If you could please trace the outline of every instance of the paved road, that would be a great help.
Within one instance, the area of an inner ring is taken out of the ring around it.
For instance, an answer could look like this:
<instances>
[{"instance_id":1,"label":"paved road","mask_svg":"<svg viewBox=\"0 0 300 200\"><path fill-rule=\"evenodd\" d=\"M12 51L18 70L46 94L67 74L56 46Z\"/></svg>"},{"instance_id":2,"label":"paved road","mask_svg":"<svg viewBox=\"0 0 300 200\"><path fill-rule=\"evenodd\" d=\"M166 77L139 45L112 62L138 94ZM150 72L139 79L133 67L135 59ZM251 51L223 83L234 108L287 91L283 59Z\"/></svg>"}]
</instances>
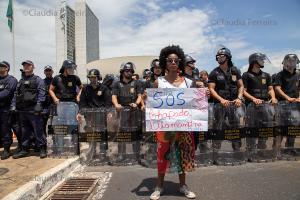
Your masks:
<instances>
[{"instance_id":1,"label":"paved road","mask_svg":"<svg viewBox=\"0 0 300 200\"><path fill-rule=\"evenodd\" d=\"M295 162L281 161L271 163L248 163L242 166L218 167L214 166L202 168L197 168L195 172L188 174L187 184L197 195L197 200L288 200L300 200L300 161ZM148 199L155 185L155 178L156 170L152 169L147 169L140 166L120 167L113 167L109 166L97 167L86 167L84 172L111 172L112 177L109 181L104 193L103 199L108 200L139 200ZM161 199L164 200L177 200L186 199L177 192L178 188L178 176L169 174L166 178L165 187L165 192Z\"/></svg>"}]
</instances>

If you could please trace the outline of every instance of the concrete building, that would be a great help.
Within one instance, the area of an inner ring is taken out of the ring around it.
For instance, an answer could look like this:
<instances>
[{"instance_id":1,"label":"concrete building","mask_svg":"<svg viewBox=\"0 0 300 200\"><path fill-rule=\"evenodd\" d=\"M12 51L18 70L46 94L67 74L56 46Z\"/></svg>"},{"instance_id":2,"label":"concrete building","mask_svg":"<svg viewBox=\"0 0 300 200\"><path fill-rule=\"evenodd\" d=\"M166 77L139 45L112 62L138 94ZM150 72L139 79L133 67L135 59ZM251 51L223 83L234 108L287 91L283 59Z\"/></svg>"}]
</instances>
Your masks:
<instances>
[{"instance_id":1,"label":"concrete building","mask_svg":"<svg viewBox=\"0 0 300 200\"><path fill-rule=\"evenodd\" d=\"M90 62L95 60L99 60L99 21L88 5L86 4L85 0L78 0L75 5L75 9L76 13L82 13L77 15L76 14L75 23L75 35L76 51L76 55L77 73L80 78L86 77L87 70L86 69L86 64Z\"/></svg>"},{"instance_id":2,"label":"concrete building","mask_svg":"<svg viewBox=\"0 0 300 200\"><path fill-rule=\"evenodd\" d=\"M56 66L54 67L55 73L59 73L58 72L62 64L65 59L69 59L75 61L75 13L73 9L68 6L67 6L65 1L62 1L57 4L57 9L56 22Z\"/></svg>"},{"instance_id":3,"label":"concrete building","mask_svg":"<svg viewBox=\"0 0 300 200\"><path fill-rule=\"evenodd\" d=\"M57 8L56 23L56 65L54 68L56 74L57 74L64 60L69 59L75 61L77 65L77 75L81 78L87 77L86 76L87 71L86 67L87 63L95 60L99 60L100 53L99 50L99 21L98 19L88 5L87 5L85 0L77 0L75 4L75 11L67 5L65 0L58 0Z\"/></svg>"},{"instance_id":4,"label":"concrete building","mask_svg":"<svg viewBox=\"0 0 300 200\"><path fill-rule=\"evenodd\" d=\"M88 70L93 69L95 68L99 70L103 77L107 74L112 74L119 75L120 68L121 64L125 62L129 62L129 61L134 63L136 67L135 72L141 76L142 76L142 71L146 68L150 68L150 64L153 59L158 58L158 56L128 56L126 57L118 57L103 59L91 62L87 64L87 68ZM86 78L81 81L86 82Z\"/></svg>"}]
</instances>

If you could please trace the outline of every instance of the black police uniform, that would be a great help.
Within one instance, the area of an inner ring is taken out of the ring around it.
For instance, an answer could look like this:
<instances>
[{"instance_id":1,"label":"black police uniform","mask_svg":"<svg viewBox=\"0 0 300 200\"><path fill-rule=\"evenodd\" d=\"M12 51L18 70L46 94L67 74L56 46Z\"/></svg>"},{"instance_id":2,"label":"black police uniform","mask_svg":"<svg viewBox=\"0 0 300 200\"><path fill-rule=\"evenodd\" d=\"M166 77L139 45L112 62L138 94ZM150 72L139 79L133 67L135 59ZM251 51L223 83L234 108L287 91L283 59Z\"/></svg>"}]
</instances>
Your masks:
<instances>
[{"instance_id":1,"label":"black police uniform","mask_svg":"<svg viewBox=\"0 0 300 200\"><path fill-rule=\"evenodd\" d=\"M287 95L292 98L299 98L300 86L300 74L296 70L292 73L284 69L278 73L277 74L275 80L274 86L281 86L281 90ZM286 145L284 146L289 147L294 147L295 139L295 137L290 136L288 137L287 138ZM285 101L285 99L280 96L278 96L279 101Z\"/></svg>"},{"instance_id":2,"label":"black police uniform","mask_svg":"<svg viewBox=\"0 0 300 200\"><path fill-rule=\"evenodd\" d=\"M99 84L101 83L97 84L96 88L93 88L93 86L89 84L84 86L81 94L80 99L79 105L80 109L83 108L94 108L109 107L111 104L111 92L108 87L103 84Z\"/></svg>"},{"instance_id":3,"label":"black police uniform","mask_svg":"<svg viewBox=\"0 0 300 200\"><path fill-rule=\"evenodd\" d=\"M127 83L123 82L123 80L120 80L114 84L112 94L117 96L118 103L122 105L123 106L128 106L132 103L135 103L137 99L138 95L143 93L143 89L137 81L131 80L131 81Z\"/></svg>"},{"instance_id":4,"label":"black police uniform","mask_svg":"<svg viewBox=\"0 0 300 200\"><path fill-rule=\"evenodd\" d=\"M215 90L218 94L218 95L227 100L232 101L238 98L238 81L242 79L240 70L238 69L234 66L230 67L229 66L226 72L225 72L219 67L215 68L209 75L209 78L208 83L215 83ZM232 147L234 150L238 150L241 146L241 140L237 139L239 140L233 140L232 143ZM221 148L221 142L219 141L213 141L213 146L216 150ZM220 122L220 118L219 113L214 112L215 117L216 119L214 123L218 123ZM217 103L221 103L216 99L212 98L212 102ZM226 129L226 123L221 126Z\"/></svg>"},{"instance_id":5,"label":"black police uniform","mask_svg":"<svg viewBox=\"0 0 300 200\"><path fill-rule=\"evenodd\" d=\"M271 98L270 97L268 93L269 90L268 87L273 85L272 84L271 76L267 73L260 70L260 72L259 73L251 72L253 71L245 72L242 77L244 85L244 88L247 89L247 92L254 97L262 100L267 101ZM246 103L249 103L249 100L246 100Z\"/></svg>"},{"instance_id":6,"label":"black police uniform","mask_svg":"<svg viewBox=\"0 0 300 200\"><path fill-rule=\"evenodd\" d=\"M9 112L11 104L17 85L17 79L10 75L8 75L4 77L0 77L0 128L0 132L2 136L1 139L4 149L8 150L8 152L13 141L12 140L12 135L10 118L10 114ZM20 139L20 137L17 138Z\"/></svg>"},{"instance_id":7,"label":"black police uniform","mask_svg":"<svg viewBox=\"0 0 300 200\"><path fill-rule=\"evenodd\" d=\"M99 109L100 108L104 109L110 106L111 106L111 99L110 90L104 84L98 83L96 87L94 88L91 84L87 85L84 85L84 86L81 93L79 105L80 111L79 111L80 113L82 109L89 108ZM100 142L100 149L101 153L105 156L105 151L106 151L108 147L107 142L107 132L103 133L100 133L105 135L101 138L105 141ZM105 109L102 116L96 116L101 118L99 120L97 117L98 123L106 124L106 111ZM90 118L95 116L91 116L87 115L89 116L85 116L88 128L90 126L89 123L95 123L94 119Z\"/></svg>"},{"instance_id":8,"label":"black police uniform","mask_svg":"<svg viewBox=\"0 0 300 200\"><path fill-rule=\"evenodd\" d=\"M233 66L228 68L227 72L225 72L219 67L215 68L209 75L209 79L208 83L215 83L215 90L218 94L218 95L227 100L232 101L238 98L238 89L237 82L242 78L241 75L240 70ZM216 99L212 100L216 103L219 103Z\"/></svg>"},{"instance_id":9,"label":"black police uniform","mask_svg":"<svg viewBox=\"0 0 300 200\"><path fill-rule=\"evenodd\" d=\"M41 148L44 152L46 148L46 138L43 125L43 119L41 115L42 110L42 106L45 100L45 86L44 81L40 77L33 74L29 76L24 76L18 83L14 98L13 103L16 107L20 117L20 121L22 136L22 149L28 153L30 142L30 138L33 131L36 140L36 144L37 148ZM14 158L18 158L18 155L14 155Z\"/></svg>"},{"instance_id":10,"label":"black police uniform","mask_svg":"<svg viewBox=\"0 0 300 200\"><path fill-rule=\"evenodd\" d=\"M135 103L138 97L138 95L143 93L143 89L137 81L131 80L130 82L126 83L121 79L121 80L115 83L113 87L113 91L112 94L117 96L118 103L124 107L128 108L131 103ZM120 126L120 131L123 132L128 132L122 128L128 126L128 120L125 120L129 118L128 117L132 118L130 117L132 116L121 116L121 119L126 119L121 121ZM120 143L119 142L118 147L119 156L126 152L126 145ZM134 116L137 118L135 119L130 120L131 124L135 126L137 125L140 127L141 123L140 119L137 119L141 116ZM133 144L133 147L134 151L138 153L140 148L139 141L137 144ZM120 159L124 159L121 156Z\"/></svg>"},{"instance_id":11,"label":"black police uniform","mask_svg":"<svg viewBox=\"0 0 300 200\"><path fill-rule=\"evenodd\" d=\"M258 99L260 99L264 101L268 101L270 98L268 86L272 86L272 80L270 74L267 73L260 70L258 73L256 73L252 71L245 72L242 77L244 85L244 88L247 89L247 92L254 97ZM257 148L260 149L265 149L266 147L266 139L264 138L259 138L258 141ZM251 149L255 147L255 140L249 139L247 137L247 142L250 149L251 147ZM261 113L260 114L260 119L266 118L264 119L268 120L268 116L265 115L268 113L263 112ZM249 104L251 101L247 99L246 100L246 104ZM252 120L254 120L258 123L262 120L254 119ZM257 126L263 125L261 124L257 124Z\"/></svg>"},{"instance_id":12,"label":"black police uniform","mask_svg":"<svg viewBox=\"0 0 300 200\"><path fill-rule=\"evenodd\" d=\"M278 73L277 74L275 80L274 86L281 86L282 91L287 95L292 98L297 98L299 97L300 85L299 86L300 78L300 74L295 71L295 72L291 74L290 72L284 69ZM279 96L278 99L281 100L285 100L285 99Z\"/></svg>"},{"instance_id":13,"label":"black police uniform","mask_svg":"<svg viewBox=\"0 0 300 200\"><path fill-rule=\"evenodd\" d=\"M77 91L77 87L81 86L82 84L78 76L74 75L71 75L65 76L62 74L55 76L52 82L52 84L55 88L54 92L57 98L62 102L76 102Z\"/></svg>"}]
</instances>

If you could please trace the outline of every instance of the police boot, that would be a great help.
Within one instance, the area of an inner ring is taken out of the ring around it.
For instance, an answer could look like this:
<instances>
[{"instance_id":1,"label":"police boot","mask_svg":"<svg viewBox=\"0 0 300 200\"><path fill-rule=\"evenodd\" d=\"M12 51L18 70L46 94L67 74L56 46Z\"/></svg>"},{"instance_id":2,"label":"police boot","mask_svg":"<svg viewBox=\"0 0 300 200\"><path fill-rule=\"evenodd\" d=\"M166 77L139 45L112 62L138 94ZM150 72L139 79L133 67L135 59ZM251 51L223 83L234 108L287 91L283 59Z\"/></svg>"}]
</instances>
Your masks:
<instances>
[{"instance_id":1,"label":"police boot","mask_svg":"<svg viewBox=\"0 0 300 200\"><path fill-rule=\"evenodd\" d=\"M19 152L18 152L15 154L13 156L14 159L17 159L29 156L29 150L26 148L21 148L23 149Z\"/></svg>"},{"instance_id":2,"label":"police boot","mask_svg":"<svg viewBox=\"0 0 300 200\"><path fill-rule=\"evenodd\" d=\"M47 147L43 146L40 148L40 158L42 159L47 157L47 153L46 148Z\"/></svg>"},{"instance_id":3,"label":"police boot","mask_svg":"<svg viewBox=\"0 0 300 200\"><path fill-rule=\"evenodd\" d=\"M2 152L1 159L2 160L8 159L10 156L10 149L8 148L4 148L4 151Z\"/></svg>"}]
</instances>

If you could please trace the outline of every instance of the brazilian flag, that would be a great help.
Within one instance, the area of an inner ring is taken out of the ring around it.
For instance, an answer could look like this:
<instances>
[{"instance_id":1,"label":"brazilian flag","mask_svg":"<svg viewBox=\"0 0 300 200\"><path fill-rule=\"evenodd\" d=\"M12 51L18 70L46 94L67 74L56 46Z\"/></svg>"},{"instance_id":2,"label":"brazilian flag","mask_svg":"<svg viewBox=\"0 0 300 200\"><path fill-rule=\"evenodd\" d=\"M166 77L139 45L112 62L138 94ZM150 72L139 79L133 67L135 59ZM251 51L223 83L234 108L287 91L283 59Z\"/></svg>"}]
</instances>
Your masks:
<instances>
[{"instance_id":1,"label":"brazilian flag","mask_svg":"<svg viewBox=\"0 0 300 200\"><path fill-rule=\"evenodd\" d=\"M8 19L8 25L10 29L10 32L14 31L13 30L13 7L12 3L13 4L12 0L9 0L9 2L7 10L6 16Z\"/></svg>"}]
</instances>

